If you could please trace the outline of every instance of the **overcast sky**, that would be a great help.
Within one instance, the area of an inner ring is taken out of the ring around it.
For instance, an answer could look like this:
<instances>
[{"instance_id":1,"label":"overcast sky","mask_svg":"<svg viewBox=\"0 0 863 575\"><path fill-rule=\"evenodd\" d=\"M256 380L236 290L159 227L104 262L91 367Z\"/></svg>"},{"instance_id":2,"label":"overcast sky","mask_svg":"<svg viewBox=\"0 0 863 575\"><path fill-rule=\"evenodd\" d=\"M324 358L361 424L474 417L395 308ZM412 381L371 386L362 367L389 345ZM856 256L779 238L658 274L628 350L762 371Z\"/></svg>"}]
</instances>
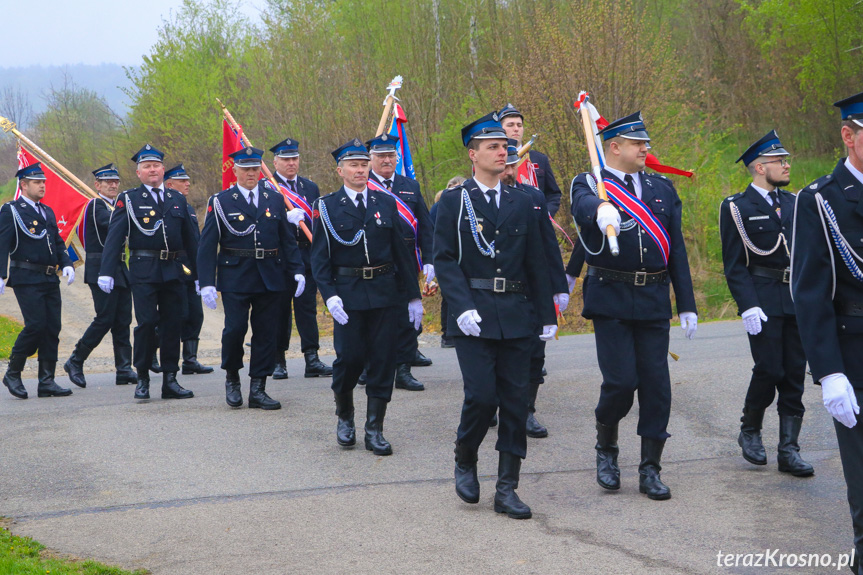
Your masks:
<instances>
[{"instance_id":1,"label":"overcast sky","mask_svg":"<svg viewBox=\"0 0 863 575\"><path fill-rule=\"evenodd\" d=\"M1 0L3 20L6 24L0 37L0 67L13 67L39 65L91 64L112 63L124 65L137 65L157 39L157 28L182 4L182 0L148 0L144 2L129 2L122 0L40 0L33 2ZM242 0L244 13L256 19L264 0Z\"/></svg>"}]
</instances>

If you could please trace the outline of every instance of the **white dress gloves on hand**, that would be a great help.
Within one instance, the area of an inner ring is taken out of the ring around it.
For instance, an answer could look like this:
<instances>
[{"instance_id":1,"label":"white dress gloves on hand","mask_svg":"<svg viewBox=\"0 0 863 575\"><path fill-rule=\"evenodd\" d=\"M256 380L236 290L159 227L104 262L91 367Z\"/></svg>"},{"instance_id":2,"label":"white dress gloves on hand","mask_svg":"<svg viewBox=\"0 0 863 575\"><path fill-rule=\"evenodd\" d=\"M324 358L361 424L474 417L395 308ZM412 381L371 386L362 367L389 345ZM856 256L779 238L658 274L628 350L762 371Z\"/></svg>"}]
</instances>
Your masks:
<instances>
[{"instance_id":1,"label":"white dress gloves on hand","mask_svg":"<svg viewBox=\"0 0 863 575\"><path fill-rule=\"evenodd\" d=\"M287 218L288 222L296 226L304 219L305 213L302 209L298 208L291 209L287 213Z\"/></svg>"},{"instance_id":2,"label":"white dress gloves on hand","mask_svg":"<svg viewBox=\"0 0 863 575\"><path fill-rule=\"evenodd\" d=\"M577 278L572 276L566 273L566 277L570 294L575 289L576 283Z\"/></svg>"},{"instance_id":3,"label":"white dress gloves on hand","mask_svg":"<svg viewBox=\"0 0 863 575\"><path fill-rule=\"evenodd\" d=\"M756 306L757 307L750 308L744 311L741 315L744 327L748 334L753 335L753 336L759 334L762 330L762 321L768 321L767 317L763 312L761 308Z\"/></svg>"},{"instance_id":4,"label":"white dress gloves on hand","mask_svg":"<svg viewBox=\"0 0 863 575\"><path fill-rule=\"evenodd\" d=\"M97 282L98 286L102 291L106 293L110 293L113 289L114 285L114 281L113 277L109 276L99 276Z\"/></svg>"},{"instance_id":5,"label":"white dress gloves on hand","mask_svg":"<svg viewBox=\"0 0 863 575\"><path fill-rule=\"evenodd\" d=\"M621 219L619 211L612 204L604 204L599 206L596 219L598 227L605 236L608 225L612 225L615 231L615 235L619 235Z\"/></svg>"},{"instance_id":6,"label":"white dress gloves on hand","mask_svg":"<svg viewBox=\"0 0 863 575\"><path fill-rule=\"evenodd\" d=\"M435 276L435 267L431 264L424 264L422 270L425 277L425 283L427 284L434 280Z\"/></svg>"},{"instance_id":7,"label":"white dress gloves on hand","mask_svg":"<svg viewBox=\"0 0 863 575\"><path fill-rule=\"evenodd\" d=\"M561 313L565 311L568 306L570 299L569 294L565 293L561 293L555 294L553 296L554 303L558 306L558 308Z\"/></svg>"},{"instance_id":8,"label":"white dress gloves on hand","mask_svg":"<svg viewBox=\"0 0 863 575\"><path fill-rule=\"evenodd\" d=\"M306 285L306 281L304 275L300 274L295 274L294 279L297 283L297 287L295 292L294 297L298 297L302 295L304 291Z\"/></svg>"},{"instance_id":9,"label":"white dress gloves on hand","mask_svg":"<svg viewBox=\"0 0 863 575\"><path fill-rule=\"evenodd\" d=\"M422 324L423 315L424 311L421 299L418 298L413 300L409 301L408 306L409 320L414 326L414 330L419 330Z\"/></svg>"},{"instance_id":10,"label":"white dress gloves on hand","mask_svg":"<svg viewBox=\"0 0 863 575\"><path fill-rule=\"evenodd\" d=\"M200 289L201 297L203 302L209 309L214 310L216 309L216 304L217 294L215 286L206 286Z\"/></svg>"},{"instance_id":11,"label":"white dress gloves on hand","mask_svg":"<svg viewBox=\"0 0 863 575\"><path fill-rule=\"evenodd\" d=\"M554 338L556 334L558 329L558 325L547 325L543 327L543 333L538 337L544 341L548 341Z\"/></svg>"},{"instance_id":12,"label":"white dress gloves on hand","mask_svg":"<svg viewBox=\"0 0 863 575\"><path fill-rule=\"evenodd\" d=\"M685 337L690 340L694 338L697 328L697 315L693 312L683 312L679 314L681 324L681 328L685 331Z\"/></svg>"},{"instance_id":13,"label":"white dress gloves on hand","mask_svg":"<svg viewBox=\"0 0 863 575\"><path fill-rule=\"evenodd\" d=\"M457 318L457 323L459 328L465 335L479 337L481 330L479 324L482 320L477 311L478 310L467 310Z\"/></svg>"},{"instance_id":14,"label":"white dress gloves on hand","mask_svg":"<svg viewBox=\"0 0 863 575\"><path fill-rule=\"evenodd\" d=\"M333 296L326 300L327 307L335 321L336 321L341 325L346 325L348 322L348 316L344 309L342 299L338 296Z\"/></svg>"},{"instance_id":15,"label":"white dress gloves on hand","mask_svg":"<svg viewBox=\"0 0 863 575\"><path fill-rule=\"evenodd\" d=\"M855 392L846 375L841 373L837 373L823 377L821 381L823 403L828 412L839 422L849 428L853 428L857 422L856 414L861 412L856 397Z\"/></svg>"},{"instance_id":16,"label":"white dress gloves on hand","mask_svg":"<svg viewBox=\"0 0 863 575\"><path fill-rule=\"evenodd\" d=\"M75 275L74 267L70 266L65 266L62 271L62 277L68 277L67 285L71 285L74 281Z\"/></svg>"}]
</instances>

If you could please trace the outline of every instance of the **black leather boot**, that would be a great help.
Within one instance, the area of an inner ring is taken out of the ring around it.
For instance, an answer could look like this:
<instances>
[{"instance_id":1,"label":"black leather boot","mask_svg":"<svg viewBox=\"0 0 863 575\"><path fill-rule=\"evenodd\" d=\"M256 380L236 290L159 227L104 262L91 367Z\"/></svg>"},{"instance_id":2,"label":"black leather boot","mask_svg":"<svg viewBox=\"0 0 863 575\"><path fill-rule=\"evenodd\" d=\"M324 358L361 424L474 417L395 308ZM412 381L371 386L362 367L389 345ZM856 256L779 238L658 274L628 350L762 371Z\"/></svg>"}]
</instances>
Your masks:
<instances>
[{"instance_id":1,"label":"black leather boot","mask_svg":"<svg viewBox=\"0 0 863 575\"><path fill-rule=\"evenodd\" d=\"M755 410L744 407L741 419L741 428L738 438L738 443L742 449L742 454L745 460L755 465L767 465L767 460L766 453L762 442L761 431L765 409Z\"/></svg>"},{"instance_id":2,"label":"black leather boot","mask_svg":"<svg viewBox=\"0 0 863 575\"><path fill-rule=\"evenodd\" d=\"M356 436L354 418L354 414L353 391L342 394L335 394L336 414L338 419L337 424L337 442L340 446L347 447L354 446L356 442Z\"/></svg>"},{"instance_id":3,"label":"black leather boot","mask_svg":"<svg viewBox=\"0 0 863 575\"><path fill-rule=\"evenodd\" d=\"M182 353L183 357L182 370L182 374L207 374L215 372L213 367L205 366L198 362L197 357L199 339L184 340Z\"/></svg>"},{"instance_id":4,"label":"black leather boot","mask_svg":"<svg viewBox=\"0 0 863 575\"><path fill-rule=\"evenodd\" d=\"M38 380L37 397L67 396L72 394L72 390L59 386L55 381L56 360L48 360L38 359Z\"/></svg>"},{"instance_id":5,"label":"black leather boot","mask_svg":"<svg viewBox=\"0 0 863 575\"><path fill-rule=\"evenodd\" d=\"M266 376L258 378L251 378L250 385L249 399L248 404L249 408L259 408L265 410L277 410L282 408L281 403L269 397L266 392Z\"/></svg>"},{"instance_id":6,"label":"black leather boot","mask_svg":"<svg viewBox=\"0 0 863 575\"><path fill-rule=\"evenodd\" d=\"M491 428L497 427L498 423L498 417L496 409L492 416L489 426Z\"/></svg>"},{"instance_id":7,"label":"black leather boot","mask_svg":"<svg viewBox=\"0 0 863 575\"><path fill-rule=\"evenodd\" d=\"M521 463L521 457L507 452L499 452L499 463L498 478L494 500L494 510L499 513L506 513L509 517L517 519L527 519L532 517L531 509L521 501L515 491L518 487Z\"/></svg>"},{"instance_id":8,"label":"black leather boot","mask_svg":"<svg viewBox=\"0 0 863 575\"><path fill-rule=\"evenodd\" d=\"M272 376L273 379L288 379L288 373L286 367L286 351L278 351L276 357L276 364Z\"/></svg>"},{"instance_id":9,"label":"black leather boot","mask_svg":"<svg viewBox=\"0 0 863 575\"><path fill-rule=\"evenodd\" d=\"M528 437L535 438L544 438L548 436L548 432L547 428L539 423L535 417L535 403L540 383L532 383L530 386L529 409L526 424L526 433Z\"/></svg>"},{"instance_id":10,"label":"black leather boot","mask_svg":"<svg viewBox=\"0 0 863 575\"><path fill-rule=\"evenodd\" d=\"M332 367L327 365L321 361L316 350L313 350L304 352L305 368L304 377L308 378L324 376L325 377L332 376L333 372Z\"/></svg>"},{"instance_id":11,"label":"black leather boot","mask_svg":"<svg viewBox=\"0 0 863 575\"><path fill-rule=\"evenodd\" d=\"M82 388L86 388L86 381L84 371L83 373L84 362L90 354L92 350L79 341L71 355L64 365L64 369L67 373L72 383Z\"/></svg>"},{"instance_id":12,"label":"black leather boot","mask_svg":"<svg viewBox=\"0 0 863 575\"><path fill-rule=\"evenodd\" d=\"M149 372L145 372L144 374L139 373L138 375L136 388L134 394L134 399L150 399L149 389L150 385Z\"/></svg>"},{"instance_id":13,"label":"black leather boot","mask_svg":"<svg viewBox=\"0 0 863 575\"><path fill-rule=\"evenodd\" d=\"M367 370L364 368L358 379L357 384L360 385L366 385L367 374Z\"/></svg>"},{"instance_id":14,"label":"black leather boot","mask_svg":"<svg viewBox=\"0 0 863 575\"><path fill-rule=\"evenodd\" d=\"M641 462L639 468L639 492L646 494L651 500L666 500L671 498L670 490L661 480L660 475L661 467L660 462L665 440L660 440L641 437Z\"/></svg>"},{"instance_id":15,"label":"black leather boot","mask_svg":"<svg viewBox=\"0 0 863 575\"><path fill-rule=\"evenodd\" d=\"M425 389L423 384L414 377L411 372L411 364L399 364L396 366L395 383L395 388L411 391L422 391Z\"/></svg>"},{"instance_id":16,"label":"black leather boot","mask_svg":"<svg viewBox=\"0 0 863 575\"><path fill-rule=\"evenodd\" d=\"M778 455L778 468L780 472L786 472L798 477L804 477L814 475L814 468L808 463L803 460L799 454L799 449L798 439L802 424L802 417L788 416L780 415Z\"/></svg>"},{"instance_id":17,"label":"black leather boot","mask_svg":"<svg viewBox=\"0 0 863 575\"><path fill-rule=\"evenodd\" d=\"M393 454L391 445L382 434L384 420L387 408L387 401L379 398L369 397L367 409L367 420L365 426L365 435L364 440L366 449L372 451L376 455L384 456Z\"/></svg>"},{"instance_id":18,"label":"black leather boot","mask_svg":"<svg viewBox=\"0 0 863 575\"><path fill-rule=\"evenodd\" d=\"M114 347L115 369L116 373L115 380L116 385L124 385L137 383L137 375L131 366L132 354L132 346L124 347Z\"/></svg>"},{"instance_id":19,"label":"black leather boot","mask_svg":"<svg viewBox=\"0 0 863 575\"><path fill-rule=\"evenodd\" d=\"M235 371L227 371L225 384L226 390L226 402L229 406L234 408L241 407L243 403L243 399L241 391L241 383L239 373Z\"/></svg>"},{"instance_id":20,"label":"black leather boot","mask_svg":"<svg viewBox=\"0 0 863 575\"><path fill-rule=\"evenodd\" d=\"M424 367L431 366L433 363L431 359L425 356L417 349L415 356L411 363L412 366L417 367Z\"/></svg>"},{"instance_id":21,"label":"black leather boot","mask_svg":"<svg viewBox=\"0 0 863 575\"><path fill-rule=\"evenodd\" d=\"M441 338L440 343L440 347L446 349L455 347L455 344L452 338L444 335L442 335Z\"/></svg>"},{"instance_id":22,"label":"black leather boot","mask_svg":"<svg viewBox=\"0 0 863 575\"><path fill-rule=\"evenodd\" d=\"M455 487L458 497L467 503L474 504L478 503L480 495L480 487L477 475L477 450L464 445L456 443L455 451Z\"/></svg>"},{"instance_id":23,"label":"black leather boot","mask_svg":"<svg viewBox=\"0 0 863 575\"><path fill-rule=\"evenodd\" d=\"M162 370L158 358L158 348L154 350L153 355L150 371L157 373L161 373Z\"/></svg>"},{"instance_id":24,"label":"black leather boot","mask_svg":"<svg viewBox=\"0 0 863 575\"><path fill-rule=\"evenodd\" d=\"M596 452L597 483L605 489L612 490L618 490L620 487L620 470L617 461L619 450L617 442L618 440L618 425L608 426L597 421L596 424L597 435Z\"/></svg>"},{"instance_id":25,"label":"black leather boot","mask_svg":"<svg viewBox=\"0 0 863 575\"><path fill-rule=\"evenodd\" d=\"M181 387L177 381L176 377L176 373L170 372L163 372L163 381L161 395L162 399L186 399L194 397L194 393Z\"/></svg>"},{"instance_id":26,"label":"black leather boot","mask_svg":"<svg viewBox=\"0 0 863 575\"><path fill-rule=\"evenodd\" d=\"M26 363L27 356L22 354L14 354L10 356L7 370L3 378L3 383L9 390L12 395L20 399L28 399L28 393L23 384L21 377L21 373Z\"/></svg>"}]
</instances>

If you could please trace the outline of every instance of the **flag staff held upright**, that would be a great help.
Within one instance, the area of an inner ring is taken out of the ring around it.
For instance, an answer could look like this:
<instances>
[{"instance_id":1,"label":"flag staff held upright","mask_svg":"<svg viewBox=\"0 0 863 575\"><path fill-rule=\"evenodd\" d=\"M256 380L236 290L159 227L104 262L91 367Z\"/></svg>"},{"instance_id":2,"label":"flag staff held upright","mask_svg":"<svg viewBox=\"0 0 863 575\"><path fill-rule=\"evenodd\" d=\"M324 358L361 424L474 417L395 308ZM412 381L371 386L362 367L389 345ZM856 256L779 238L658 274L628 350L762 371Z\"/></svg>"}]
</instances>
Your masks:
<instances>
[{"instance_id":1,"label":"flag staff held upright","mask_svg":"<svg viewBox=\"0 0 863 575\"><path fill-rule=\"evenodd\" d=\"M608 202L608 197L605 188L601 171L601 165L596 147L596 140L590 117L586 103L589 96L586 92L582 92L574 105L581 115L586 141L586 146L589 153L591 166L594 178L596 182L598 195L603 201ZM613 226L609 225L606 230L606 234L610 251L613 256L619 256L619 244Z\"/></svg>"},{"instance_id":2,"label":"flag staff held upright","mask_svg":"<svg viewBox=\"0 0 863 575\"><path fill-rule=\"evenodd\" d=\"M388 93L383 103L384 109L380 122L375 133L375 137L383 134L387 121L389 117L395 101L399 100L395 96L395 92L401 87L403 80L402 76L396 75L387 87Z\"/></svg>"}]
</instances>

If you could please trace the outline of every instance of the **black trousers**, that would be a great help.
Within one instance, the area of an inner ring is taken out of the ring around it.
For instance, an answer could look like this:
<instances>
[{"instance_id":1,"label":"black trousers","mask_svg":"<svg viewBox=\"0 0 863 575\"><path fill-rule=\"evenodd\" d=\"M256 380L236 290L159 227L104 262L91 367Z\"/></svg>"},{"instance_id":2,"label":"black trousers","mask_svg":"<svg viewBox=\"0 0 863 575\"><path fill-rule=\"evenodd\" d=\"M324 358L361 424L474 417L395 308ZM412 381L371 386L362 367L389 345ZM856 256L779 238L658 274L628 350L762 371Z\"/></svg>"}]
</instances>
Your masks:
<instances>
[{"instance_id":1,"label":"black trousers","mask_svg":"<svg viewBox=\"0 0 863 575\"><path fill-rule=\"evenodd\" d=\"M272 319L277 317L281 292L268 292L254 293L222 292L222 300L225 313L225 326L222 333L222 368L226 371L238 371L243 368L244 343L250 322L252 331L250 359L248 373L251 378L260 378L272 375L274 367L273 359L276 347L277 322Z\"/></svg>"},{"instance_id":2,"label":"black trousers","mask_svg":"<svg viewBox=\"0 0 863 575\"><path fill-rule=\"evenodd\" d=\"M440 308L441 320L441 332L443 336L446 336L448 317L448 306L446 300L446 298L441 295L441 304Z\"/></svg>"},{"instance_id":3,"label":"black trousers","mask_svg":"<svg viewBox=\"0 0 863 575\"><path fill-rule=\"evenodd\" d=\"M334 321L334 346L337 357L333 363L333 373L332 390L337 394L347 393L354 389L363 370L367 365L366 388L367 396L389 401L392 395L396 361L396 329L399 306L366 310L346 310L349 320L345 326Z\"/></svg>"},{"instance_id":4,"label":"black trousers","mask_svg":"<svg viewBox=\"0 0 863 575\"><path fill-rule=\"evenodd\" d=\"M542 370L544 365L545 359L546 341L541 340L538 335L532 338L531 345L529 380L530 384L540 384L544 383L544 379L542 375Z\"/></svg>"},{"instance_id":5,"label":"black trousers","mask_svg":"<svg viewBox=\"0 0 863 575\"><path fill-rule=\"evenodd\" d=\"M59 336L61 329L61 297L59 283L45 283L21 285L13 287L14 293L24 320L24 327L17 337L10 354L17 355L32 356L38 349L38 360L57 361Z\"/></svg>"},{"instance_id":6,"label":"black trousers","mask_svg":"<svg viewBox=\"0 0 863 575\"><path fill-rule=\"evenodd\" d=\"M312 276L311 271L307 269L305 274L306 282L303 294L295 298L296 284L292 279L289 283L289 289L280 293L280 304L277 351L282 352L289 350L292 329L292 315L296 315L296 324L299 335L302 352L319 350L319 331L317 321L317 285Z\"/></svg>"},{"instance_id":7,"label":"black trousers","mask_svg":"<svg viewBox=\"0 0 863 575\"><path fill-rule=\"evenodd\" d=\"M762 410L770 406L778 392L777 410L779 415L803 417L805 410L802 400L806 366L806 360L796 320L793 316L770 316L767 322L762 322L762 331L757 335L748 335L751 353L755 363L745 401L746 408Z\"/></svg>"},{"instance_id":8,"label":"black trousers","mask_svg":"<svg viewBox=\"0 0 863 575\"><path fill-rule=\"evenodd\" d=\"M132 297L130 288L115 287L108 295L102 291L97 284L88 284L93 300L96 316L80 338L79 343L92 350L98 346L110 330L112 337L112 341L114 349L126 348L131 347L130 336L130 327L132 319Z\"/></svg>"},{"instance_id":9,"label":"black trousers","mask_svg":"<svg viewBox=\"0 0 863 575\"><path fill-rule=\"evenodd\" d=\"M478 449L488 431L490 422L495 412L499 410L498 438L495 447L497 451L511 453L522 458L526 458L526 422L528 413L529 385L529 365L531 349L531 338L504 339L500 340L466 336L454 336L455 347L464 385L464 399L456 441L473 449Z\"/></svg>"},{"instance_id":10,"label":"black trousers","mask_svg":"<svg viewBox=\"0 0 863 575\"><path fill-rule=\"evenodd\" d=\"M861 478L863 474L863 416L857 415L858 422L853 428L849 429L834 419L834 425L836 432L847 490L847 495L850 508L854 534L854 543L858 560L863 564L863 482ZM863 405L863 390L856 388L855 392L858 404Z\"/></svg>"},{"instance_id":11,"label":"black trousers","mask_svg":"<svg viewBox=\"0 0 863 575\"><path fill-rule=\"evenodd\" d=\"M195 340L199 339L200 333L204 320L204 316L201 297L197 293L196 287L194 282L184 282L185 284L183 308L185 312L181 333L181 341Z\"/></svg>"},{"instance_id":12,"label":"black trousers","mask_svg":"<svg viewBox=\"0 0 863 575\"><path fill-rule=\"evenodd\" d=\"M403 297L397 311L397 347L396 364L410 364L415 357L418 349L418 342L417 338L422 331L422 325L419 330L415 329L409 317L408 306L409 298Z\"/></svg>"},{"instance_id":13,"label":"black trousers","mask_svg":"<svg viewBox=\"0 0 863 575\"><path fill-rule=\"evenodd\" d=\"M184 282L174 280L160 283L145 283L133 284L131 288L137 322L134 332L134 365L139 374L147 374L152 361L152 356L157 346L160 350L160 362L163 372L175 373L179 370L180 336L184 314L183 309L184 292L186 288ZM158 325L159 331L157 345L155 329Z\"/></svg>"},{"instance_id":14,"label":"black trousers","mask_svg":"<svg viewBox=\"0 0 863 575\"><path fill-rule=\"evenodd\" d=\"M637 391L639 402L639 417L637 432L642 437L663 440L671 436L667 432L671 402L671 390L667 359L670 324L668 320L641 321L630 321L607 318L594 318L594 325L598 362L603 378L599 402L595 411L596 420L605 425L613 426L626 416L632 406Z\"/></svg>"}]
</instances>

